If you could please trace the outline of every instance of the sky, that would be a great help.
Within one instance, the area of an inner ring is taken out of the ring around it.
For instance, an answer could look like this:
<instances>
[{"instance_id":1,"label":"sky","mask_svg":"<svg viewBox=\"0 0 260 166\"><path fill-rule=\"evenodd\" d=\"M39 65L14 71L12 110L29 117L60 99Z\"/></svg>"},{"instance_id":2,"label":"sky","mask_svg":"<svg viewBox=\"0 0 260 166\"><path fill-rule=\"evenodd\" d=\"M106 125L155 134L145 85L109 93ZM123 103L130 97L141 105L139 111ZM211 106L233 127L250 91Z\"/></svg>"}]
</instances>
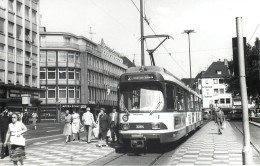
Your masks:
<instances>
[{"instance_id":1,"label":"sky","mask_svg":"<svg viewBox=\"0 0 260 166\"><path fill-rule=\"evenodd\" d=\"M201 71L205 71L213 61L228 59L232 60L232 37L236 37L236 17L242 17L243 29L243 35L252 46L256 37L260 37L260 27L258 27L260 20L259 14L260 0L144 0L144 6L145 15L150 25L156 34L166 34L172 37L164 42L164 45L159 47L154 53L155 61L156 65L165 68L180 78L188 78L190 69L189 66L189 56L188 39L187 34L182 34L183 30L193 29L196 33L190 34L191 44L191 54L192 76L193 78ZM98 44L103 39L107 46L126 56L131 60L135 59L136 65L140 65L141 59L140 24L140 16L135 4L139 8L140 0L40 0L41 26L46 27L48 32L67 32L91 38L90 31L90 27L92 27L92 40ZM159 43L159 39L147 39L145 45L145 50L155 48ZM148 25L144 21L144 35L150 35L154 34ZM145 52L145 64L150 65L149 53Z\"/></svg>"}]
</instances>

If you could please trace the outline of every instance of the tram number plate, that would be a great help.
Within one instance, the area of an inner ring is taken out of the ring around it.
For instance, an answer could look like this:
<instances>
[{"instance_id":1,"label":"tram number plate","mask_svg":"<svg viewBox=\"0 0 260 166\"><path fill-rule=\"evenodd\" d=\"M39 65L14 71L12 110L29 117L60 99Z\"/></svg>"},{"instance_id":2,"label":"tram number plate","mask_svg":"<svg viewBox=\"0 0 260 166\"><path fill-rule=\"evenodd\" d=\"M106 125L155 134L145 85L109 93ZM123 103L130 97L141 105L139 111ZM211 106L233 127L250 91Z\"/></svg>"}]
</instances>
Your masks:
<instances>
[{"instance_id":1,"label":"tram number plate","mask_svg":"<svg viewBox=\"0 0 260 166\"><path fill-rule=\"evenodd\" d=\"M136 125L136 129L144 129L144 125Z\"/></svg>"}]
</instances>

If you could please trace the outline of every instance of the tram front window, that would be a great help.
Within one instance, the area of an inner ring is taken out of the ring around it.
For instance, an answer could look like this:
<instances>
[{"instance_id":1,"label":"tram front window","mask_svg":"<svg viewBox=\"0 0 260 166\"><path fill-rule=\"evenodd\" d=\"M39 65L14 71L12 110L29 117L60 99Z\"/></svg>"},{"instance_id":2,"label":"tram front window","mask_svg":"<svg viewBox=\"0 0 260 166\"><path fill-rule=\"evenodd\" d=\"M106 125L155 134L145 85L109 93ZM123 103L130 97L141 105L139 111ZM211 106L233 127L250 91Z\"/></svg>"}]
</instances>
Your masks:
<instances>
[{"instance_id":1,"label":"tram front window","mask_svg":"<svg viewBox=\"0 0 260 166\"><path fill-rule=\"evenodd\" d=\"M130 87L124 89L121 91L120 102L120 110L124 112L128 112L126 111L133 112L153 112L160 111L163 109L164 103L164 99L162 91L160 90L156 87L139 87L135 86L135 87L128 88Z\"/></svg>"}]
</instances>

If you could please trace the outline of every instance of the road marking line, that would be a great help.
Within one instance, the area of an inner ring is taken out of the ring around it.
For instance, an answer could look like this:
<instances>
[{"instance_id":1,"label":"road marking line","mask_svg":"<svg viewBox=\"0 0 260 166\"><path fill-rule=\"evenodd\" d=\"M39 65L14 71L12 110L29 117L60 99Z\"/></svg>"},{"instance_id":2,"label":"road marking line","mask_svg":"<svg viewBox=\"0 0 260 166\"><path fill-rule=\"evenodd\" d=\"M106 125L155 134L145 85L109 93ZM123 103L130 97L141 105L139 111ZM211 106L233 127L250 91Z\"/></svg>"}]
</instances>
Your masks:
<instances>
[{"instance_id":1,"label":"road marking line","mask_svg":"<svg viewBox=\"0 0 260 166\"><path fill-rule=\"evenodd\" d=\"M58 131L62 131L60 130L50 130L45 132L51 132Z\"/></svg>"},{"instance_id":2,"label":"road marking line","mask_svg":"<svg viewBox=\"0 0 260 166\"><path fill-rule=\"evenodd\" d=\"M49 138L58 136L62 136L64 134L57 134L59 135L54 135L50 136L40 137L27 139L27 141L35 140L45 138Z\"/></svg>"}]
</instances>

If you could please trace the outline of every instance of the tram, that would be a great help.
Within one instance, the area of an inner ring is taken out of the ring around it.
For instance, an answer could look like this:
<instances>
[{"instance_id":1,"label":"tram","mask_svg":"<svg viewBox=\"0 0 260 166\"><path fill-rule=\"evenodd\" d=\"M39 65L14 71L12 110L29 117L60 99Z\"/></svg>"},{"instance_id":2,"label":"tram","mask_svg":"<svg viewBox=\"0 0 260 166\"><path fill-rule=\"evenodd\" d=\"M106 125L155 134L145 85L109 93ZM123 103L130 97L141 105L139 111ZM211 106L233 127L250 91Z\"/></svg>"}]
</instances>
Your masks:
<instances>
[{"instance_id":1,"label":"tram","mask_svg":"<svg viewBox=\"0 0 260 166\"><path fill-rule=\"evenodd\" d=\"M139 67L134 67L127 69L126 73L122 74L120 78L118 98L119 110L119 135L120 143L130 142L131 148L145 148L147 141L157 140L160 143L167 143L176 141L202 125L203 121L202 114L202 108L201 99L197 93L189 88L180 80L165 69L157 66L143 66Z\"/></svg>"}]
</instances>

